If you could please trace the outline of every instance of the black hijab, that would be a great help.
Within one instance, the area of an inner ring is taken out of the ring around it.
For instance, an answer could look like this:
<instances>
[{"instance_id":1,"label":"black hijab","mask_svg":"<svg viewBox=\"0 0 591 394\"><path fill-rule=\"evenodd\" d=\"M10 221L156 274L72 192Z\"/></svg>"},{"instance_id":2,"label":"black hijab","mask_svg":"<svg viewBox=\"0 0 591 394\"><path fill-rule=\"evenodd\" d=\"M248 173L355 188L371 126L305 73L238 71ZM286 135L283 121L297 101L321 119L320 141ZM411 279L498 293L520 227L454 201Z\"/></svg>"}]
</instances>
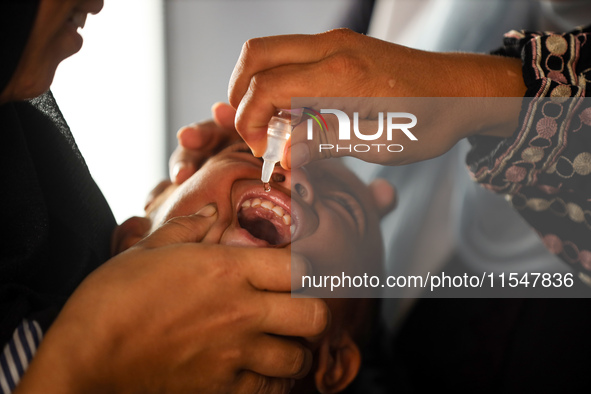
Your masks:
<instances>
[{"instance_id":1,"label":"black hijab","mask_svg":"<svg viewBox=\"0 0 591 394\"><path fill-rule=\"evenodd\" d=\"M0 3L0 92L3 91L16 68L32 28L37 11L39 0L5 0Z\"/></svg>"},{"instance_id":2,"label":"black hijab","mask_svg":"<svg viewBox=\"0 0 591 394\"><path fill-rule=\"evenodd\" d=\"M89 273L109 258L110 235L115 225L113 216L102 194L92 179L67 125L52 95L48 92L33 100L0 105L0 209L1 226L0 235L0 346L8 340L23 318L36 319L46 329L70 294ZM3 90L16 68L34 21L38 4L38 0L9 0L0 3L0 85Z\"/></svg>"}]
</instances>

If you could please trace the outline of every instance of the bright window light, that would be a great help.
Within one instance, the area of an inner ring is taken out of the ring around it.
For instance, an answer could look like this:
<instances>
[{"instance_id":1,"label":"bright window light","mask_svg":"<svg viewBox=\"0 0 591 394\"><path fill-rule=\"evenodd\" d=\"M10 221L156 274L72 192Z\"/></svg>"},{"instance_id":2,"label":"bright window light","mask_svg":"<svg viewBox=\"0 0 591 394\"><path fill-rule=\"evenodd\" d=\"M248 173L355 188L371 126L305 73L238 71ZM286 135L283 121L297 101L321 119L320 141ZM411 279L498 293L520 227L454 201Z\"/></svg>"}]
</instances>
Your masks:
<instances>
[{"instance_id":1,"label":"bright window light","mask_svg":"<svg viewBox=\"0 0 591 394\"><path fill-rule=\"evenodd\" d=\"M133 215L142 215L146 195L157 182L167 176L164 144L165 138L165 116L163 8L163 0L105 0L105 5L100 14L88 17L86 25L82 32L85 42L83 49L60 65L52 89L85 159L92 175L106 197L119 223Z\"/></svg>"}]
</instances>

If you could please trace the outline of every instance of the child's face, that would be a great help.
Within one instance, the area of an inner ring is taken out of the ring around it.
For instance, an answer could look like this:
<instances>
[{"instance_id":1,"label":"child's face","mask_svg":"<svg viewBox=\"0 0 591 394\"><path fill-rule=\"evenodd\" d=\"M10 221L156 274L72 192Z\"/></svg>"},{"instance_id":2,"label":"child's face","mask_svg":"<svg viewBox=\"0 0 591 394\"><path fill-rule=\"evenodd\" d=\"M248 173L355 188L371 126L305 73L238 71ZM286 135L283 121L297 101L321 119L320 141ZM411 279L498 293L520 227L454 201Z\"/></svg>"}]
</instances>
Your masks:
<instances>
[{"instance_id":1,"label":"child's face","mask_svg":"<svg viewBox=\"0 0 591 394\"><path fill-rule=\"evenodd\" d=\"M196 174L175 190L169 189L164 200L156 212L152 212L154 229L173 217L191 215L212 202L218 206L218 220L205 238L204 242L240 246L267 247L292 247L294 251L304 255L311 261L315 275L334 271L336 266L341 271L347 271L360 262L376 261L381 262L381 239L379 231L379 216L367 187L361 182L337 160L313 163L305 169L286 171L277 166L271 181L272 190L266 193L260 180L262 161L252 156L246 144L240 143L229 147L209 160Z\"/></svg>"},{"instance_id":2,"label":"child's face","mask_svg":"<svg viewBox=\"0 0 591 394\"><path fill-rule=\"evenodd\" d=\"M361 182L337 160L312 163L304 170L287 171L277 166L271 181L272 190L266 193L260 180L262 161L252 156L249 148L242 142L227 148L207 161L202 168L180 186L169 185L148 207L147 211L153 220L152 231L173 217L191 215L210 203L217 204L218 219L201 242L250 247L285 247L305 256L310 260L315 275L363 269L367 272L382 267L382 248L379 230L379 211L383 214L391 209L394 196L392 187L382 188L368 187ZM360 357L355 338L370 325L375 300L361 299L330 298L326 300L331 312L331 327L314 347L316 365L313 376L298 382L293 392L316 392L315 387L322 388L322 392L336 392L347 386L357 373ZM340 376L333 383L327 384L326 376Z\"/></svg>"}]
</instances>

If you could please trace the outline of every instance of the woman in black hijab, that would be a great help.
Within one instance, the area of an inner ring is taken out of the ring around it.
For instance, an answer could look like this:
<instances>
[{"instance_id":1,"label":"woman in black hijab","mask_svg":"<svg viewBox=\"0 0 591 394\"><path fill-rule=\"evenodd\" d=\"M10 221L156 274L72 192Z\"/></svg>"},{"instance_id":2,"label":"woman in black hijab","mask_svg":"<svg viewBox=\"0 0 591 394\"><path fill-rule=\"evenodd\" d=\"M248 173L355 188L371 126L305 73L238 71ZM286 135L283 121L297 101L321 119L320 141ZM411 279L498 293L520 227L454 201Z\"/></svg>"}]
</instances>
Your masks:
<instances>
[{"instance_id":1,"label":"woman in black hijab","mask_svg":"<svg viewBox=\"0 0 591 394\"><path fill-rule=\"evenodd\" d=\"M10 0L0 3L0 154L2 246L0 253L0 343L5 349L0 355L0 392L38 393L101 392L288 392L292 378L302 377L311 366L310 354L300 343L266 335L270 333L306 336L319 334L325 328L319 319L303 319L297 329L285 316L326 316L326 305L317 300L292 300L289 295L265 290L290 292L290 265L276 262L290 260L290 251L226 249L198 243L218 218L215 207L172 222L155 232L140 245L110 260L110 236L117 224L103 196L92 179L64 119L48 89L59 62L81 49L82 39L76 31L83 26L88 13L99 13L103 0ZM216 300L229 308L211 309L212 291Z\"/></svg>"},{"instance_id":2,"label":"woman in black hijab","mask_svg":"<svg viewBox=\"0 0 591 394\"><path fill-rule=\"evenodd\" d=\"M2 62L0 66L0 90L3 103L0 107L0 123L2 138L0 158L3 190L0 196L0 205L3 228L0 274L0 343L7 343L15 327L26 316L36 318L44 332L55 312L73 291L79 282L100 264L109 258L110 235L116 224L107 203L91 177L75 144L72 136L50 92L46 93L31 101L14 101L42 93L52 81L47 70L37 83L24 81L27 72L20 72L20 79L11 79L23 52L37 9L37 1L14 0L0 5Z\"/></svg>"}]
</instances>

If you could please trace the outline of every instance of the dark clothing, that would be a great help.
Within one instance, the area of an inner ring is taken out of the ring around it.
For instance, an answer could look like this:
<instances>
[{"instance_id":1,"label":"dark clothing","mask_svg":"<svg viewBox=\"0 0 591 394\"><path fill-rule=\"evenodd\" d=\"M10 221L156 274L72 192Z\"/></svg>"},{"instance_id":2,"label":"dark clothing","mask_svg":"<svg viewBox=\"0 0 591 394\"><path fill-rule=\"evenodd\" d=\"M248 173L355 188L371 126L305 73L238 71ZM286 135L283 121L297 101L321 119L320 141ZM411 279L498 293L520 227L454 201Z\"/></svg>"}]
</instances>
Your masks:
<instances>
[{"instance_id":1,"label":"dark clothing","mask_svg":"<svg viewBox=\"0 0 591 394\"><path fill-rule=\"evenodd\" d=\"M362 34L367 34L369 27L371 17L375 4L375 0L357 0L349 4L346 14L339 27L345 27Z\"/></svg>"},{"instance_id":2,"label":"dark clothing","mask_svg":"<svg viewBox=\"0 0 591 394\"><path fill-rule=\"evenodd\" d=\"M0 106L0 125L3 141L0 145L0 162L2 185L0 204L3 229L0 263L0 343L6 343L15 328L25 316L37 319L45 331L63 303L83 279L94 269L109 258L110 236L116 224L106 201L91 177L51 93L47 93L29 102L12 103Z\"/></svg>"},{"instance_id":3,"label":"dark clothing","mask_svg":"<svg viewBox=\"0 0 591 394\"><path fill-rule=\"evenodd\" d=\"M591 351L587 333L591 331L591 318L588 313L589 299L420 299L397 337L393 351L396 363L391 369L393 384L391 392L518 393L565 393L584 392L588 390L589 368L588 355ZM407 386L407 391L395 390L403 384Z\"/></svg>"}]
</instances>

